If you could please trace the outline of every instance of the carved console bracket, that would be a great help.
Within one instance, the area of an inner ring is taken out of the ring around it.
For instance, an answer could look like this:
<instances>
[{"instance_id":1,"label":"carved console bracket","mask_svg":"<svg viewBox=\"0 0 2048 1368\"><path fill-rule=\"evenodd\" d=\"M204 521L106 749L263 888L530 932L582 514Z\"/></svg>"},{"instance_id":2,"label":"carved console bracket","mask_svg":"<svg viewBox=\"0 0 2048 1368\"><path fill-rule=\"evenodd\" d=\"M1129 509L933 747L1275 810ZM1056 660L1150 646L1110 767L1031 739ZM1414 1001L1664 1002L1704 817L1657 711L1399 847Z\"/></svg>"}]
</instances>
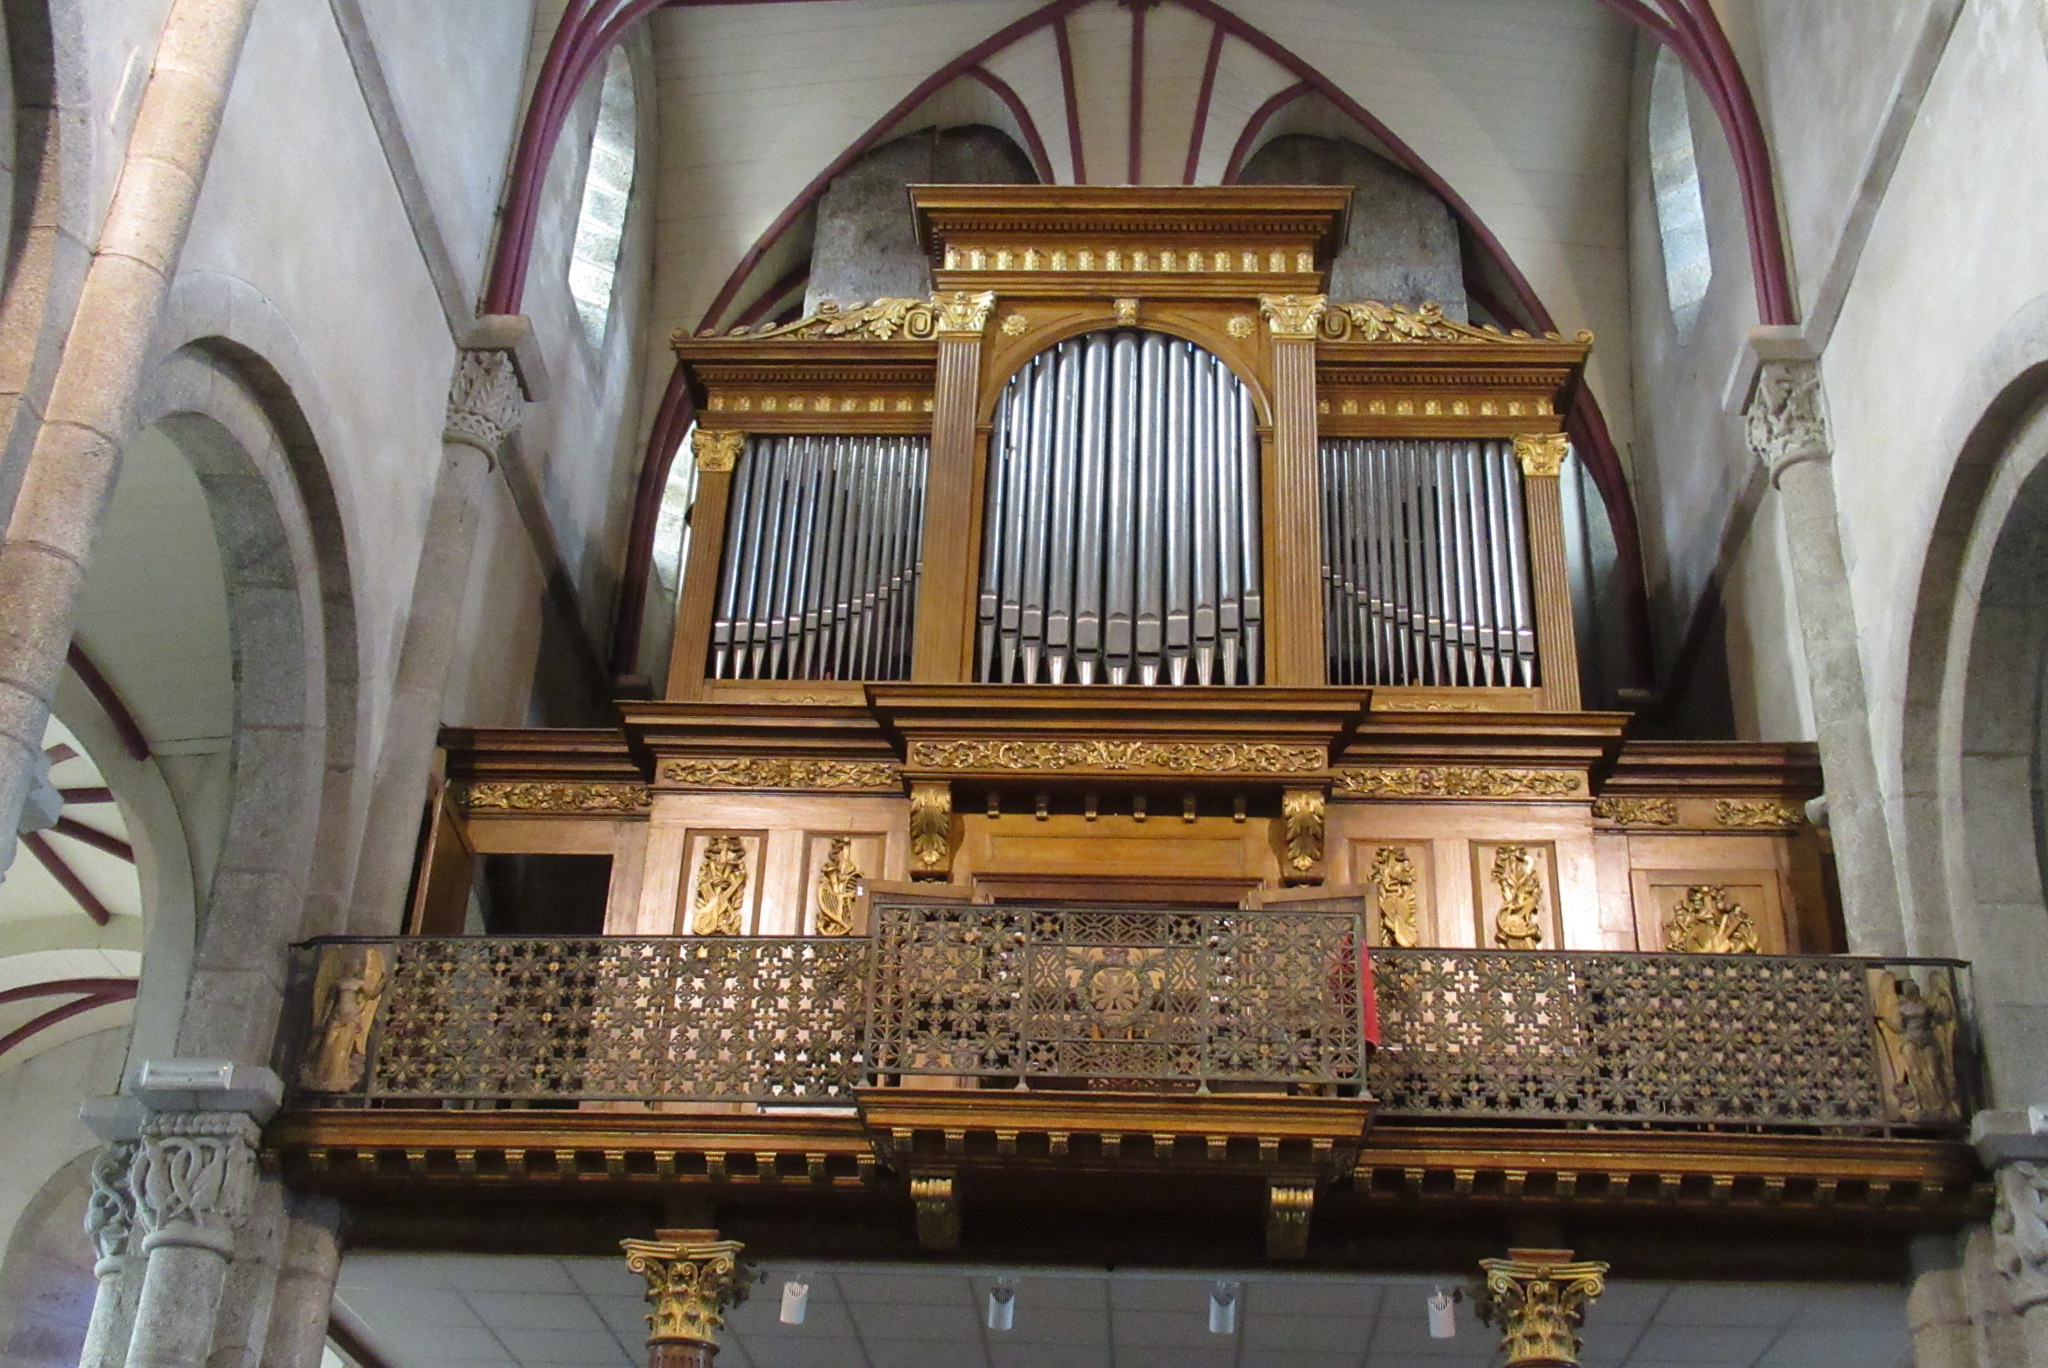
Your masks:
<instances>
[{"instance_id":1,"label":"carved console bracket","mask_svg":"<svg viewBox=\"0 0 2048 1368\"><path fill-rule=\"evenodd\" d=\"M909 825L911 873L915 879L947 881L951 876L953 844L952 839L952 791L949 782L919 782L911 785Z\"/></svg>"},{"instance_id":2,"label":"carved console bracket","mask_svg":"<svg viewBox=\"0 0 2048 1368\"><path fill-rule=\"evenodd\" d=\"M1325 876L1325 831L1326 795L1322 788L1288 787L1282 793L1282 821L1281 860L1284 881L1289 884L1319 884Z\"/></svg>"},{"instance_id":3,"label":"carved console bracket","mask_svg":"<svg viewBox=\"0 0 2048 1368\"><path fill-rule=\"evenodd\" d=\"M950 1174L913 1175L910 1185L916 1216L916 1225L920 1247L934 1251L950 1251L958 1248L961 1236L961 1220L955 1178Z\"/></svg>"},{"instance_id":4,"label":"carved console bracket","mask_svg":"<svg viewBox=\"0 0 2048 1368\"><path fill-rule=\"evenodd\" d=\"M1306 1257L1316 1192L1314 1184L1276 1180L1267 1185L1266 1244L1268 1257L1277 1260L1298 1260Z\"/></svg>"}]
</instances>

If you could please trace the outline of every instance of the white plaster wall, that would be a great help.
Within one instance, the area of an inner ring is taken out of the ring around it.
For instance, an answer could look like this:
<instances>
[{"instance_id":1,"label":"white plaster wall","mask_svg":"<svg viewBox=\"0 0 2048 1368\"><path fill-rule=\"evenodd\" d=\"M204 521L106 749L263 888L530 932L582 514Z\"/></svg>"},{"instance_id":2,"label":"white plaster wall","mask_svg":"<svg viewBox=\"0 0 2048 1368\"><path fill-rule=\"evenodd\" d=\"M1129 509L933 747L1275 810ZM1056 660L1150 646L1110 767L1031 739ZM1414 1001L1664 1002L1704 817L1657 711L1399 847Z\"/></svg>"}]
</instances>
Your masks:
<instances>
[{"instance_id":1,"label":"white plaster wall","mask_svg":"<svg viewBox=\"0 0 2048 1368\"><path fill-rule=\"evenodd\" d=\"M79 1038L39 1054L16 1066L0 1068L0 1116L7 1117L6 1163L0 1166L0 1232L13 1232L29 1202L56 1171L76 1157L97 1147L98 1141L78 1118L79 1107L87 1098L112 1093L119 1085L128 1032L124 1026Z\"/></svg>"}]
</instances>

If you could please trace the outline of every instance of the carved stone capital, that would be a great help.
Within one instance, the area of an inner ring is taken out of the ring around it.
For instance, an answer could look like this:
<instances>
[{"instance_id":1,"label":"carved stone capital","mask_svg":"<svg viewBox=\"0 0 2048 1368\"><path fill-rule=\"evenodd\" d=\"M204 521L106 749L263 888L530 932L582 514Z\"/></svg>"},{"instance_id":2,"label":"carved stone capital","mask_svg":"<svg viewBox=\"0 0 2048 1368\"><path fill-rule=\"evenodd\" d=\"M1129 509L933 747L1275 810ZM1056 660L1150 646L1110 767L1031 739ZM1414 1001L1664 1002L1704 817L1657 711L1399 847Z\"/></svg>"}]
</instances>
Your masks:
<instances>
[{"instance_id":1,"label":"carved stone capital","mask_svg":"<svg viewBox=\"0 0 2048 1368\"><path fill-rule=\"evenodd\" d=\"M234 1231L247 1219L257 1175L256 1148L260 1128L246 1113L224 1112L156 1113L145 1124L127 1179L145 1235L144 1252L163 1245L188 1245L211 1249L225 1257L232 1252Z\"/></svg>"},{"instance_id":2,"label":"carved stone capital","mask_svg":"<svg viewBox=\"0 0 2048 1368\"><path fill-rule=\"evenodd\" d=\"M1787 468L1802 461L1827 460L1831 454L1831 440L1826 421L1819 372L1816 363L1806 360L1772 360L1763 362L1746 415L1747 438L1753 454L1765 465L1775 484Z\"/></svg>"},{"instance_id":3,"label":"carved stone capital","mask_svg":"<svg viewBox=\"0 0 2048 1368\"><path fill-rule=\"evenodd\" d=\"M692 435L692 450L699 473L719 473L732 471L745 445L746 433L734 430L715 430L698 427Z\"/></svg>"},{"instance_id":4,"label":"carved stone capital","mask_svg":"<svg viewBox=\"0 0 2048 1368\"><path fill-rule=\"evenodd\" d=\"M1318 334L1319 325L1327 304L1327 295L1260 295L1260 307L1272 337L1279 340L1314 341Z\"/></svg>"},{"instance_id":5,"label":"carved stone capital","mask_svg":"<svg viewBox=\"0 0 2048 1368\"><path fill-rule=\"evenodd\" d=\"M494 460L502 442L520 427L525 395L511 351L494 349L466 349L461 352L450 388L443 441L474 446Z\"/></svg>"},{"instance_id":6,"label":"carved stone capital","mask_svg":"<svg viewBox=\"0 0 2048 1368\"><path fill-rule=\"evenodd\" d=\"M1560 475L1563 462L1570 450L1570 439L1566 433L1518 435L1514 438L1514 452L1525 478L1556 478Z\"/></svg>"},{"instance_id":7,"label":"carved stone capital","mask_svg":"<svg viewBox=\"0 0 2048 1368\"><path fill-rule=\"evenodd\" d=\"M137 1149L135 1141L117 1141L106 1144L94 1157L90 1173L90 1189L84 1227L97 1252L96 1275L102 1278L118 1273L127 1254L137 1211L130 1176Z\"/></svg>"},{"instance_id":8,"label":"carved stone capital","mask_svg":"<svg viewBox=\"0 0 2048 1368\"><path fill-rule=\"evenodd\" d=\"M2005 1286L2013 1310L2017 1315L2048 1302L2048 1166L2031 1161L2006 1164L1996 1172L1996 1205L1992 1219L1994 1265Z\"/></svg>"},{"instance_id":9,"label":"carved stone capital","mask_svg":"<svg viewBox=\"0 0 2048 1368\"><path fill-rule=\"evenodd\" d=\"M984 332L995 305L997 295L992 291L956 291L933 294L932 299L938 311L936 331L940 336L979 335Z\"/></svg>"},{"instance_id":10,"label":"carved stone capital","mask_svg":"<svg viewBox=\"0 0 2048 1368\"><path fill-rule=\"evenodd\" d=\"M1509 1258L1480 1260L1485 1279L1476 1307L1482 1322L1501 1329L1507 1368L1575 1368L1581 1347L1577 1329L1583 1324L1587 1305L1603 1293L1607 1262L1575 1261L1571 1250L1510 1248Z\"/></svg>"},{"instance_id":11,"label":"carved stone capital","mask_svg":"<svg viewBox=\"0 0 2048 1368\"><path fill-rule=\"evenodd\" d=\"M662 1230L653 1241L630 1239L621 1242L630 1269L647 1279L646 1299L654 1309L648 1317L650 1344L666 1342L715 1345L725 1311L745 1301L755 1276L738 1262L745 1245L737 1241L719 1239L716 1230Z\"/></svg>"}]
</instances>

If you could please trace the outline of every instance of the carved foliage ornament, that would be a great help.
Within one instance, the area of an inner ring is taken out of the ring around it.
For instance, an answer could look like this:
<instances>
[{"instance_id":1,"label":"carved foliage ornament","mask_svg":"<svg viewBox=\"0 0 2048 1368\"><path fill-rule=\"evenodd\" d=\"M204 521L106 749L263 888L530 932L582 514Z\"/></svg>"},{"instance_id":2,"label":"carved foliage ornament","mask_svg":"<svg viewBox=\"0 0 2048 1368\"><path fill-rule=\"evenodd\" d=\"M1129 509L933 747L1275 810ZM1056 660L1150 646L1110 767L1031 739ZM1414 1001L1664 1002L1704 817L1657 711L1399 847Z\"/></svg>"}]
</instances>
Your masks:
<instances>
[{"instance_id":1,"label":"carved foliage ornament","mask_svg":"<svg viewBox=\"0 0 2048 1368\"><path fill-rule=\"evenodd\" d=\"M1583 790L1583 775L1570 771L1443 767L1363 767L1338 770L1335 781L1337 793L1354 796L1376 797L1526 798L1572 796Z\"/></svg>"},{"instance_id":2,"label":"carved foliage ornament","mask_svg":"<svg viewBox=\"0 0 2048 1368\"><path fill-rule=\"evenodd\" d=\"M1493 940L1500 948L1514 950L1535 950L1542 944L1541 907L1543 888L1535 854L1528 846L1507 843L1496 848L1491 877L1502 901L1496 913Z\"/></svg>"},{"instance_id":3,"label":"carved foliage ornament","mask_svg":"<svg viewBox=\"0 0 2048 1368\"><path fill-rule=\"evenodd\" d=\"M1271 334L1275 339L1310 341L1316 339L1318 326L1327 304L1325 295L1291 295L1260 295L1260 307Z\"/></svg>"},{"instance_id":4,"label":"carved foliage ornament","mask_svg":"<svg viewBox=\"0 0 2048 1368\"><path fill-rule=\"evenodd\" d=\"M1552 333L1537 337L1525 332L1462 324L1445 317L1440 304L1429 302L1414 310L1373 301L1331 303L1321 319L1320 334L1328 340L1375 343L1563 342L1561 334ZM1575 340L1583 344L1593 341L1592 333L1581 331Z\"/></svg>"},{"instance_id":5,"label":"carved foliage ornament","mask_svg":"<svg viewBox=\"0 0 2048 1368\"><path fill-rule=\"evenodd\" d=\"M1770 361L1763 364L1747 414L1747 436L1752 452L1764 463L1774 480L1790 465L1806 460L1826 459L1831 450L1817 365L1810 361Z\"/></svg>"},{"instance_id":6,"label":"carved foliage ornament","mask_svg":"<svg viewBox=\"0 0 2048 1368\"><path fill-rule=\"evenodd\" d=\"M1285 858L1289 875L1309 875L1323 863L1325 843L1324 825L1326 804L1324 794L1314 789L1287 790L1282 797Z\"/></svg>"},{"instance_id":7,"label":"carved foliage ornament","mask_svg":"<svg viewBox=\"0 0 2048 1368\"><path fill-rule=\"evenodd\" d=\"M241 1112L159 1113L146 1123L130 1169L129 1184L146 1231L145 1250L163 1244L189 1244L216 1250L225 1256L232 1251L233 1231L246 1220L256 1177L255 1142L260 1131L252 1119Z\"/></svg>"},{"instance_id":8,"label":"carved foliage ornament","mask_svg":"<svg viewBox=\"0 0 2048 1368\"><path fill-rule=\"evenodd\" d=\"M1577 1329L1583 1324L1588 1303L1602 1295L1608 1263L1573 1260L1570 1250L1510 1249L1508 1259L1481 1259L1485 1280L1475 1306L1483 1323L1501 1329L1507 1368L1556 1368L1577 1365L1580 1345Z\"/></svg>"},{"instance_id":9,"label":"carved foliage ornament","mask_svg":"<svg viewBox=\"0 0 2048 1368\"><path fill-rule=\"evenodd\" d=\"M1219 774L1300 774L1321 771L1326 763L1325 751L1319 746L1269 743L1214 743L1127 741L951 741L919 741L910 748L910 765L920 769L956 771L1022 771L1045 772L1138 770L1196 775Z\"/></svg>"},{"instance_id":10,"label":"carved foliage ornament","mask_svg":"<svg viewBox=\"0 0 2048 1368\"><path fill-rule=\"evenodd\" d=\"M458 790L458 802L472 812L497 811L520 813L636 813L644 810L650 801L646 787L637 784L563 781L476 781Z\"/></svg>"},{"instance_id":11,"label":"carved foliage ornament","mask_svg":"<svg viewBox=\"0 0 2048 1368\"><path fill-rule=\"evenodd\" d=\"M746 844L739 836L719 835L709 838L700 857L692 893L692 931L698 935L739 935L743 929L743 917L749 873Z\"/></svg>"},{"instance_id":12,"label":"carved foliage ornament","mask_svg":"<svg viewBox=\"0 0 2048 1368\"><path fill-rule=\"evenodd\" d=\"M1665 947L1672 952L1704 954L1759 954L1761 949L1754 923L1746 911L1729 897L1725 887L1714 885L1690 885L1667 917L1664 928Z\"/></svg>"},{"instance_id":13,"label":"carved foliage ornament","mask_svg":"<svg viewBox=\"0 0 2048 1368\"><path fill-rule=\"evenodd\" d=\"M816 931L820 936L847 936L854 930L853 912L864 887L864 877L857 860L852 837L836 836L831 838L827 856L820 870L816 899Z\"/></svg>"},{"instance_id":14,"label":"carved foliage ornament","mask_svg":"<svg viewBox=\"0 0 2048 1368\"><path fill-rule=\"evenodd\" d=\"M717 430L698 427L692 435L692 450L698 471L705 473L720 473L733 471L745 445L746 433L735 430Z\"/></svg>"},{"instance_id":15,"label":"carved foliage ornament","mask_svg":"<svg viewBox=\"0 0 2048 1368\"><path fill-rule=\"evenodd\" d=\"M984 331L995 304L996 296L993 291L957 291L936 294L931 298L938 311L937 333L979 335Z\"/></svg>"},{"instance_id":16,"label":"carved foliage ornament","mask_svg":"<svg viewBox=\"0 0 2048 1368\"><path fill-rule=\"evenodd\" d=\"M715 1344L726 1310L745 1302L755 1275L738 1261L744 1247L742 1242L717 1239L715 1231L660 1232L671 1237L652 1241L629 1239L621 1242L629 1269L647 1279L646 1299L651 1305L649 1341Z\"/></svg>"},{"instance_id":17,"label":"carved foliage ornament","mask_svg":"<svg viewBox=\"0 0 2048 1368\"><path fill-rule=\"evenodd\" d=\"M1716 820L1722 827L1790 829L1798 826L1803 818L1803 809L1800 805L1768 800L1720 799L1715 804Z\"/></svg>"},{"instance_id":18,"label":"carved foliage ornament","mask_svg":"<svg viewBox=\"0 0 2048 1368\"><path fill-rule=\"evenodd\" d=\"M669 759L660 766L660 778L664 784L697 788L764 790L901 792L900 770L891 763L758 757Z\"/></svg>"},{"instance_id":19,"label":"carved foliage ornament","mask_svg":"<svg viewBox=\"0 0 2048 1368\"><path fill-rule=\"evenodd\" d=\"M885 298L844 308L832 300L824 302L817 313L786 324L765 326L753 329L742 326L732 329L727 335L800 340L930 340L939 332L939 311L935 297L931 299Z\"/></svg>"},{"instance_id":20,"label":"carved foliage ornament","mask_svg":"<svg viewBox=\"0 0 2048 1368\"><path fill-rule=\"evenodd\" d=\"M917 783L912 786L909 822L911 868L914 876L922 878L944 878L950 873L952 800L950 784L945 783Z\"/></svg>"},{"instance_id":21,"label":"carved foliage ornament","mask_svg":"<svg viewBox=\"0 0 2048 1368\"><path fill-rule=\"evenodd\" d=\"M91 1185L84 1225L102 1266L96 1270L102 1277L118 1269L118 1261L127 1253L130 1235L137 1215L130 1174L137 1147L135 1142L119 1141L104 1145L94 1156L90 1174Z\"/></svg>"},{"instance_id":22,"label":"carved foliage ornament","mask_svg":"<svg viewBox=\"0 0 2048 1368\"><path fill-rule=\"evenodd\" d=\"M1419 943L1419 905L1416 868L1406 849L1398 846L1383 846L1376 850L1367 881L1375 888L1382 939L1385 944L1410 949Z\"/></svg>"},{"instance_id":23,"label":"carved foliage ornament","mask_svg":"<svg viewBox=\"0 0 2048 1368\"><path fill-rule=\"evenodd\" d=\"M1596 800L1592 807L1592 814L1595 818L1632 826L1675 826L1679 820L1676 800L1671 798L1629 798L1607 797Z\"/></svg>"},{"instance_id":24,"label":"carved foliage ornament","mask_svg":"<svg viewBox=\"0 0 2048 1368\"><path fill-rule=\"evenodd\" d=\"M444 440L475 446L493 459L504 440L521 425L524 395L510 351L466 349L460 353L450 390L445 419Z\"/></svg>"},{"instance_id":25,"label":"carved foliage ornament","mask_svg":"<svg viewBox=\"0 0 2048 1368\"><path fill-rule=\"evenodd\" d=\"M1560 475L1562 464L1570 451L1570 440L1567 434L1517 435L1514 439L1514 452L1525 478L1556 478Z\"/></svg>"}]
</instances>

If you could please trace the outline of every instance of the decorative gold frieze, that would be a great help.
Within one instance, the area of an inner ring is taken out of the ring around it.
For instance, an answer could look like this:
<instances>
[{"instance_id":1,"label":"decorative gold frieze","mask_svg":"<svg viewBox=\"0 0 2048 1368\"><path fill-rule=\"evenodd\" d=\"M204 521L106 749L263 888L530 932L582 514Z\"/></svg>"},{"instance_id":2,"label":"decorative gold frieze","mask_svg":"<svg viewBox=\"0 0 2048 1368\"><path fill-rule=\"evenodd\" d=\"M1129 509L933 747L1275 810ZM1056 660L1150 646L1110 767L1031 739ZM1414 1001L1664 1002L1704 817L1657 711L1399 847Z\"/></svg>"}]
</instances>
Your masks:
<instances>
[{"instance_id":1,"label":"decorative gold frieze","mask_svg":"<svg viewBox=\"0 0 2048 1368\"><path fill-rule=\"evenodd\" d=\"M455 789L456 803L472 812L509 812L527 814L637 813L646 810L650 799L646 786L628 783L570 781L475 781Z\"/></svg>"},{"instance_id":2,"label":"decorative gold frieze","mask_svg":"<svg viewBox=\"0 0 2048 1368\"><path fill-rule=\"evenodd\" d=\"M1260 295L1260 307L1272 337L1285 340L1314 341L1327 303L1325 295Z\"/></svg>"},{"instance_id":3,"label":"decorative gold frieze","mask_svg":"<svg viewBox=\"0 0 2048 1368\"><path fill-rule=\"evenodd\" d=\"M651 1305L649 1341L715 1345L725 1311L745 1301L755 1276L738 1262L745 1246L741 1242L719 1239L716 1230L663 1230L655 1241L628 1239L621 1242L630 1271L642 1274L647 1283L645 1298Z\"/></svg>"},{"instance_id":4,"label":"decorative gold frieze","mask_svg":"<svg viewBox=\"0 0 2048 1368\"><path fill-rule=\"evenodd\" d=\"M1179 246L1077 245L977 245L949 241L942 256L942 271L991 271L1037 273L1141 273L1224 275L1314 274L1317 270L1313 251L1277 246L1252 246L1233 248L1206 248Z\"/></svg>"},{"instance_id":5,"label":"decorative gold frieze","mask_svg":"<svg viewBox=\"0 0 2048 1368\"><path fill-rule=\"evenodd\" d=\"M1187 775L1246 774L1301 774L1317 772L1326 766L1326 754L1320 746L1243 742L1056 741L917 741L910 746L909 765L912 769L954 771L1016 771L1049 773L1099 771L1148 771Z\"/></svg>"},{"instance_id":6,"label":"decorative gold frieze","mask_svg":"<svg viewBox=\"0 0 2048 1368\"><path fill-rule=\"evenodd\" d=\"M995 304L996 296L993 291L953 291L933 295L932 300L938 311L937 332L941 335L979 335L984 331Z\"/></svg>"},{"instance_id":7,"label":"decorative gold frieze","mask_svg":"<svg viewBox=\"0 0 2048 1368\"><path fill-rule=\"evenodd\" d=\"M1633 798L1603 797L1592 804L1592 815L1597 819L1605 820L1628 826L1675 826L1679 820L1676 800L1671 798Z\"/></svg>"},{"instance_id":8,"label":"decorative gold frieze","mask_svg":"<svg viewBox=\"0 0 2048 1368\"><path fill-rule=\"evenodd\" d=\"M718 390L714 390L706 401L706 413L729 417L733 415L803 415L840 416L931 413L935 404L929 391L862 392L858 394L836 394L775 390ZM727 469L731 466L705 466L700 462L700 470Z\"/></svg>"},{"instance_id":9,"label":"decorative gold frieze","mask_svg":"<svg viewBox=\"0 0 2048 1368\"><path fill-rule=\"evenodd\" d=\"M749 873L746 844L739 836L720 835L709 838L700 858L693 886L691 928L698 935L741 935Z\"/></svg>"},{"instance_id":10,"label":"decorative gold frieze","mask_svg":"<svg viewBox=\"0 0 2048 1368\"><path fill-rule=\"evenodd\" d=\"M663 784L690 788L901 793L901 773L892 763L796 758L672 758L661 763L659 774Z\"/></svg>"},{"instance_id":11,"label":"decorative gold frieze","mask_svg":"<svg viewBox=\"0 0 2048 1368\"><path fill-rule=\"evenodd\" d=\"M352 1090L360 1083L367 1059L368 1038L388 980L386 950L375 945L349 944L322 947L313 988L313 1040L298 1074L298 1086L309 1091L334 1093Z\"/></svg>"},{"instance_id":12,"label":"decorative gold frieze","mask_svg":"<svg viewBox=\"0 0 2048 1368\"><path fill-rule=\"evenodd\" d=\"M1325 851L1325 795L1318 789L1289 789L1282 794L1282 808L1286 876L1289 881L1313 881L1320 877Z\"/></svg>"},{"instance_id":13,"label":"decorative gold frieze","mask_svg":"<svg viewBox=\"0 0 2048 1368\"><path fill-rule=\"evenodd\" d=\"M1665 949L1681 953L1730 954L1758 954L1761 949L1754 923L1746 911L1730 898L1725 888L1718 885L1694 885L1687 888L1681 900L1671 909L1664 926Z\"/></svg>"},{"instance_id":14,"label":"decorative gold frieze","mask_svg":"<svg viewBox=\"0 0 2048 1368\"><path fill-rule=\"evenodd\" d=\"M1518 844L1503 844L1496 849L1491 878L1501 898L1494 920L1493 942L1503 949L1534 950L1542 945L1541 909L1543 885L1535 854L1529 847Z\"/></svg>"},{"instance_id":15,"label":"decorative gold frieze","mask_svg":"<svg viewBox=\"0 0 2048 1368\"><path fill-rule=\"evenodd\" d=\"M747 434L736 430L721 430L699 427L692 434L692 449L698 470L703 473L732 472L744 447Z\"/></svg>"},{"instance_id":16,"label":"decorative gold frieze","mask_svg":"<svg viewBox=\"0 0 2048 1368\"><path fill-rule=\"evenodd\" d=\"M1956 1041L1960 1014L1949 972L1932 973L1930 988L1924 990L1910 969L1892 970L1873 968L1868 974L1888 1110L1900 1120L1912 1124L1955 1122L1963 1118L1956 1066Z\"/></svg>"},{"instance_id":17,"label":"decorative gold frieze","mask_svg":"<svg viewBox=\"0 0 2048 1368\"><path fill-rule=\"evenodd\" d=\"M1602 1294L1608 1263L1595 1261L1574 1261L1571 1250L1513 1248L1506 1259L1481 1259L1485 1280L1475 1306L1482 1323L1501 1329L1507 1368L1576 1368L1581 1345L1577 1330L1583 1324L1588 1304Z\"/></svg>"},{"instance_id":18,"label":"decorative gold frieze","mask_svg":"<svg viewBox=\"0 0 2048 1368\"><path fill-rule=\"evenodd\" d=\"M936 299L884 298L845 309L829 300L814 314L787 324L734 329L727 335L800 340L928 340L938 335L940 310Z\"/></svg>"},{"instance_id":19,"label":"decorative gold frieze","mask_svg":"<svg viewBox=\"0 0 2048 1368\"><path fill-rule=\"evenodd\" d=\"M1715 805L1716 822L1723 827L1786 829L1796 828L1804 818L1802 805L1771 800L1719 799Z\"/></svg>"},{"instance_id":20,"label":"decorative gold frieze","mask_svg":"<svg viewBox=\"0 0 2048 1368\"><path fill-rule=\"evenodd\" d=\"M1459 323L1445 317L1440 304L1429 302L1414 310L1373 301L1332 302L1320 321L1321 336L1330 341L1375 343L1558 343L1567 340L1559 333L1541 335ZM1583 330L1573 339L1581 344L1591 344L1593 335Z\"/></svg>"},{"instance_id":21,"label":"decorative gold frieze","mask_svg":"<svg viewBox=\"0 0 2048 1368\"><path fill-rule=\"evenodd\" d=\"M1570 439L1567 434L1520 434L1513 438L1514 452L1525 478L1555 478L1559 476L1563 461L1570 453Z\"/></svg>"},{"instance_id":22,"label":"decorative gold frieze","mask_svg":"<svg viewBox=\"0 0 2048 1368\"><path fill-rule=\"evenodd\" d=\"M1367 881L1375 890L1382 942L1398 948L1410 948L1419 944L1420 936L1417 870L1406 849L1399 846L1383 846L1376 849Z\"/></svg>"},{"instance_id":23,"label":"decorative gold frieze","mask_svg":"<svg viewBox=\"0 0 2048 1368\"><path fill-rule=\"evenodd\" d=\"M951 785L946 782L922 782L911 785L909 825L911 872L916 879L944 879L950 877L952 852L951 833L952 805Z\"/></svg>"},{"instance_id":24,"label":"decorative gold frieze","mask_svg":"<svg viewBox=\"0 0 2048 1368\"><path fill-rule=\"evenodd\" d=\"M846 936L854 930L853 914L864 887L864 876L858 864L852 837L833 836L820 872L816 897L816 932L823 936Z\"/></svg>"},{"instance_id":25,"label":"decorative gold frieze","mask_svg":"<svg viewBox=\"0 0 2048 1368\"><path fill-rule=\"evenodd\" d=\"M1573 796L1583 792L1584 776L1574 771L1504 769L1448 766L1424 767L1364 767L1341 769L1335 775L1335 790L1342 795L1364 797L1524 798Z\"/></svg>"}]
</instances>

